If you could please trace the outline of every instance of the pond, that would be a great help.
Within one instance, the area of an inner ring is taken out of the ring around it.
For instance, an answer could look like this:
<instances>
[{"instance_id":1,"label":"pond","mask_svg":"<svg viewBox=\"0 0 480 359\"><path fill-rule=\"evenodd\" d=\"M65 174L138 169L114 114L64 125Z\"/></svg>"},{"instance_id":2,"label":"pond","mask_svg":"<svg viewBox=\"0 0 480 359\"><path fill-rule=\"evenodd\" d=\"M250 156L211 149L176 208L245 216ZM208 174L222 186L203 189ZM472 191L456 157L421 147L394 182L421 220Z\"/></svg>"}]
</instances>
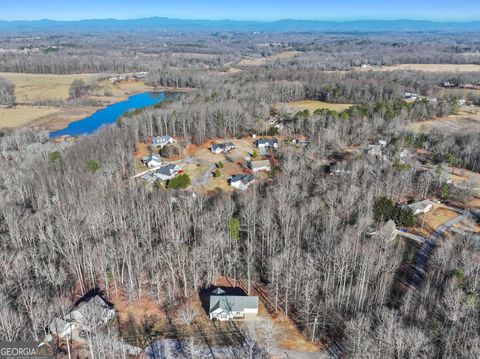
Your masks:
<instances>
[{"instance_id":1,"label":"pond","mask_svg":"<svg viewBox=\"0 0 480 359\"><path fill-rule=\"evenodd\" d=\"M170 94L162 92L145 92L130 97L125 101L113 104L105 108L99 110L90 116L83 119L72 122L65 128L57 131L54 131L49 134L51 138L67 135L72 136L76 136L90 134L94 132L104 125L113 124L128 111L139 109L154 105L170 98ZM173 98L173 93L171 97Z\"/></svg>"}]
</instances>

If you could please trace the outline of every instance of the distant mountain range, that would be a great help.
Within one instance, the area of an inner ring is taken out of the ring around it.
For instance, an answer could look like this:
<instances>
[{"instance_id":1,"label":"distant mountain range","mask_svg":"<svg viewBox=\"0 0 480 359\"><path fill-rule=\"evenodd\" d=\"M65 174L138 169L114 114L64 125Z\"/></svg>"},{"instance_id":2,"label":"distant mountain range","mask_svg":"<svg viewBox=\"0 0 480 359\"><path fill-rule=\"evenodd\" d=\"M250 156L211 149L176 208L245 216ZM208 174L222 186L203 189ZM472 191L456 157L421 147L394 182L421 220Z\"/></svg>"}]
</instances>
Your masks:
<instances>
[{"instance_id":1,"label":"distant mountain range","mask_svg":"<svg viewBox=\"0 0 480 359\"><path fill-rule=\"evenodd\" d=\"M480 21L462 22L442 22L407 20L373 20L339 21L292 20L288 19L270 22L252 21L218 20L188 20L156 17L148 18L127 20L105 19L70 21L41 20L35 21L0 21L0 31L26 32L45 31L97 31L101 32L110 31L221 31L248 32L261 31L286 32L458 32L480 32Z\"/></svg>"}]
</instances>

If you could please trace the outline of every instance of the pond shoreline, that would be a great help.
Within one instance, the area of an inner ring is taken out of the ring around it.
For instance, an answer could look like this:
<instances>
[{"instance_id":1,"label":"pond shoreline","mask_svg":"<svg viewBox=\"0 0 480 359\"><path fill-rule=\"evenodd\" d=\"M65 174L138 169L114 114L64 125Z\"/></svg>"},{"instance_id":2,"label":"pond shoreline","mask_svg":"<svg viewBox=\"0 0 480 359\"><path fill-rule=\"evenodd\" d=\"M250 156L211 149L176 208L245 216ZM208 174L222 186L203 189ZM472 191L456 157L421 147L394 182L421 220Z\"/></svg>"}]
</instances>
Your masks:
<instances>
[{"instance_id":1,"label":"pond shoreline","mask_svg":"<svg viewBox=\"0 0 480 359\"><path fill-rule=\"evenodd\" d=\"M64 137L67 136L73 137L91 134L97 131L103 126L113 124L127 112L153 106L168 99L171 93L166 91L156 92L151 90L130 95L122 101L115 102L94 111L90 116L86 116L77 120L70 119L67 125L60 129L49 133L50 138Z\"/></svg>"}]
</instances>

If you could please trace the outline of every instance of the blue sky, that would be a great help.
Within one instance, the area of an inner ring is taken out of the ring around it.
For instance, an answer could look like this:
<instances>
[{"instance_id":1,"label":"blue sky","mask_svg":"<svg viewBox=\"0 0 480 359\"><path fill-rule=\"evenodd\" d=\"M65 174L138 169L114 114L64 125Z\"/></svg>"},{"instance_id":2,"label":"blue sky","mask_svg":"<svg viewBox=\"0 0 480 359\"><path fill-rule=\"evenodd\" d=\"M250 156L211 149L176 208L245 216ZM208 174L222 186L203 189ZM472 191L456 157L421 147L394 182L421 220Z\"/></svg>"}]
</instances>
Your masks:
<instances>
[{"instance_id":1,"label":"blue sky","mask_svg":"<svg viewBox=\"0 0 480 359\"><path fill-rule=\"evenodd\" d=\"M0 20L21 20L44 19L70 20L107 18L128 19L157 16L192 19L218 19L263 20L267 21L286 18L299 19L340 20L369 19L416 19L439 20L480 20L480 0L342 0L240 0L234 1L224 0L66 0L0 0Z\"/></svg>"}]
</instances>

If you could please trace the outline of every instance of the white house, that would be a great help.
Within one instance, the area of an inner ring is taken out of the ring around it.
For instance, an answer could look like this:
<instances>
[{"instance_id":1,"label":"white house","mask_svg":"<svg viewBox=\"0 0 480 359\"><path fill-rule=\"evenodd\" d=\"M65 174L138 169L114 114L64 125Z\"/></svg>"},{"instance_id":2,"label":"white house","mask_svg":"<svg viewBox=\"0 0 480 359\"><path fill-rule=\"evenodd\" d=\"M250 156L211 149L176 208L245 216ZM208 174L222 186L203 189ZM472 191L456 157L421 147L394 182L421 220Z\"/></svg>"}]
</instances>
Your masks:
<instances>
[{"instance_id":1,"label":"white house","mask_svg":"<svg viewBox=\"0 0 480 359\"><path fill-rule=\"evenodd\" d=\"M221 288L217 288L212 293L210 297L209 316L211 320L216 319L216 320L225 321L235 319L240 319L245 317L245 315L258 315L258 296L252 296L228 295Z\"/></svg>"},{"instance_id":2,"label":"white house","mask_svg":"<svg viewBox=\"0 0 480 359\"><path fill-rule=\"evenodd\" d=\"M258 160L256 161L250 161L248 165L249 168L253 170L253 172L264 171L270 171L271 169L270 161L268 160Z\"/></svg>"},{"instance_id":3,"label":"white house","mask_svg":"<svg viewBox=\"0 0 480 359\"><path fill-rule=\"evenodd\" d=\"M411 209L415 215L422 213L426 213L430 211L436 203L430 200L426 199L421 201L410 204L406 206Z\"/></svg>"},{"instance_id":4,"label":"white house","mask_svg":"<svg viewBox=\"0 0 480 359\"><path fill-rule=\"evenodd\" d=\"M211 147L211 152L215 154L218 154L224 152L228 152L234 149L235 149L235 145L232 143L223 143L219 144L213 144Z\"/></svg>"},{"instance_id":5,"label":"white house","mask_svg":"<svg viewBox=\"0 0 480 359\"><path fill-rule=\"evenodd\" d=\"M161 166L162 162L160 156L156 154L151 154L151 155L143 157L142 162L150 168L157 167Z\"/></svg>"},{"instance_id":6,"label":"white house","mask_svg":"<svg viewBox=\"0 0 480 359\"><path fill-rule=\"evenodd\" d=\"M248 174L246 175L242 174L238 174L234 176L233 176L230 181L230 185L235 188L242 190L247 190L249 186L250 185L254 182L254 178L253 174Z\"/></svg>"},{"instance_id":7,"label":"white house","mask_svg":"<svg viewBox=\"0 0 480 359\"><path fill-rule=\"evenodd\" d=\"M170 164L166 166L160 167L154 175L157 179L165 181L173 178L178 175L178 174L181 170L181 169L178 165L174 164Z\"/></svg>"},{"instance_id":8,"label":"white house","mask_svg":"<svg viewBox=\"0 0 480 359\"><path fill-rule=\"evenodd\" d=\"M176 143L175 138L174 140L172 136L167 135L163 136L158 136L153 138L152 141L153 146L157 148L162 148L167 145Z\"/></svg>"}]
</instances>

